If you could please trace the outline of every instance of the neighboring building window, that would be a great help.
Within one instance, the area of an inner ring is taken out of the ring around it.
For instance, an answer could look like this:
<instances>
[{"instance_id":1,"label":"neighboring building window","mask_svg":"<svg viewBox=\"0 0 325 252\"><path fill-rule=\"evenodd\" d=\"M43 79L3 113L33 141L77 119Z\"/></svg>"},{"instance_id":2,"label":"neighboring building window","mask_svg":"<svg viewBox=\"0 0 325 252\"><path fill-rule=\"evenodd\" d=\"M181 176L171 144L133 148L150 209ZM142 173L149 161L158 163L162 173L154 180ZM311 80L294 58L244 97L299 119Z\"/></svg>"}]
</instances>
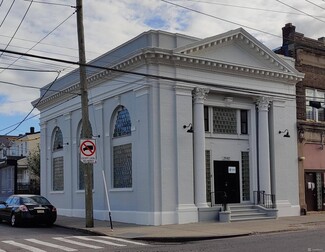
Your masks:
<instances>
[{"instance_id":1,"label":"neighboring building window","mask_svg":"<svg viewBox=\"0 0 325 252\"><path fill-rule=\"evenodd\" d=\"M318 108L311 106L310 102L316 102L320 105L324 105L325 99L325 91L324 91L313 89L306 88L305 94L306 96L306 120L321 121L325 121L324 107L321 107Z\"/></svg>"},{"instance_id":2,"label":"neighboring building window","mask_svg":"<svg viewBox=\"0 0 325 252\"><path fill-rule=\"evenodd\" d=\"M246 110L240 110L240 116L241 130L241 134L248 134L248 111Z\"/></svg>"},{"instance_id":3,"label":"neighboring building window","mask_svg":"<svg viewBox=\"0 0 325 252\"><path fill-rule=\"evenodd\" d=\"M214 107L213 110L213 133L222 134L237 134L237 109L227 108Z\"/></svg>"},{"instance_id":4,"label":"neighboring building window","mask_svg":"<svg viewBox=\"0 0 325 252\"><path fill-rule=\"evenodd\" d=\"M53 151L58 150L63 148L63 139L62 130L61 132L60 128L56 128L55 131L54 141L53 146Z\"/></svg>"},{"instance_id":5,"label":"neighboring building window","mask_svg":"<svg viewBox=\"0 0 325 252\"><path fill-rule=\"evenodd\" d=\"M62 191L64 188L64 171L63 166L64 168L63 161L63 157L55 157L57 158L53 158L53 175L52 173L53 181L53 191Z\"/></svg>"},{"instance_id":6,"label":"neighboring building window","mask_svg":"<svg viewBox=\"0 0 325 252\"><path fill-rule=\"evenodd\" d=\"M116 112L113 127L113 137L112 142L113 150L112 148L113 171L113 188L132 188L132 154L131 131L131 119L128 111L125 107L121 106Z\"/></svg>"},{"instance_id":7,"label":"neighboring building window","mask_svg":"<svg viewBox=\"0 0 325 252\"><path fill-rule=\"evenodd\" d=\"M27 142L25 142L25 155L29 154L28 153Z\"/></svg>"},{"instance_id":8,"label":"neighboring building window","mask_svg":"<svg viewBox=\"0 0 325 252\"><path fill-rule=\"evenodd\" d=\"M63 155L64 157L63 146L63 137L61 129L57 126L54 130L53 134L52 147L52 190L55 191L63 191L64 189L64 160Z\"/></svg>"}]
</instances>

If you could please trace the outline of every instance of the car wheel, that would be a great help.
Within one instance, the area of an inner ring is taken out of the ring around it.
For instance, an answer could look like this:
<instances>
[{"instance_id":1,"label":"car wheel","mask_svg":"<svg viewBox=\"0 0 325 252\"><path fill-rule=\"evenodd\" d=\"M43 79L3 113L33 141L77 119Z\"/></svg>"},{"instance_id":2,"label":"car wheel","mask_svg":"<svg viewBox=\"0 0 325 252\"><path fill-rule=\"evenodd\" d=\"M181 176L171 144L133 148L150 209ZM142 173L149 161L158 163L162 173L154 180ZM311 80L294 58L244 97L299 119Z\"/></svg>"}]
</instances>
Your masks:
<instances>
[{"instance_id":1,"label":"car wheel","mask_svg":"<svg viewBox=\"0 0 325 252\"><path fill-rule=\"evenodd\" d=\"M17 218L16 218L15 214L12 214L11 218L11 222L10 223L12 227L14 227L18 226Z\"/></svg>"}]
</instances>

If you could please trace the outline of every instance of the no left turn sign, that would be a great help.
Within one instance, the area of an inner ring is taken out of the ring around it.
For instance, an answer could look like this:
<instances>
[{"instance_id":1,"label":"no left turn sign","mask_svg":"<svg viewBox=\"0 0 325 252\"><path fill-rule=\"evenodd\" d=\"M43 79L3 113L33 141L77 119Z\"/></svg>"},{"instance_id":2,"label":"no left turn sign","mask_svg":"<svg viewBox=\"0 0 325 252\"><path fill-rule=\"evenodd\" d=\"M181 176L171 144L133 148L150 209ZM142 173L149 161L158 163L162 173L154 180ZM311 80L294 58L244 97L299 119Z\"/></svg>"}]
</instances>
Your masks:
<instances>
[{"instance_id":1,"label":"no left turn sign","mask_svg":"<svg viewBox=\"0 0 325 252\"><path fill-rule=\"evenodd\" d=\"M80 150L81 162L86 163L95 163L96 161L96 141L92 139L82 139L80 142Z\"/></svg>"}]
</instances>

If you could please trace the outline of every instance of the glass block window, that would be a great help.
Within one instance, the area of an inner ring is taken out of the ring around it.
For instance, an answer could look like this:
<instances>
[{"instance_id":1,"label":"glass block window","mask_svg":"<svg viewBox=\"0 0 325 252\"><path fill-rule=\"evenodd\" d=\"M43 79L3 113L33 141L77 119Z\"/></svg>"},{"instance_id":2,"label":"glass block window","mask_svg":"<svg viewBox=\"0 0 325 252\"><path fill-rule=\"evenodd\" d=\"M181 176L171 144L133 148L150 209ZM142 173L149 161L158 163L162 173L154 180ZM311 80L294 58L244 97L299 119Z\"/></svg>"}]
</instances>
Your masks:
<instances>
[{"instance_id":1,"label":"glass block window","mask_svg":"<svg viewBox=\"0 0 325 252\"><path fill-rule=\"evenodd\" d=\"M53 151L58 150L63 148L63 139L62 130L61 132L60 128L56 128L55 131L53 146Z\"/></svg>"},{"instance_id":2,"label":"glass block window","mask_svg":"<svg viewBox=\"0 0 325 252\"><path fill-rule=\"evenodd\" d=\"M113 148L113 184L114 188L131 188L132 186L132 144L131 143L112 147Z\"/></svg>"},{"instance_id":3,"label":"glass block window","mask_svg":"<svg viewBox=\"0 0 325 252\"><path fill-rule=\"evenodd\" d=\"M237 134L237 111L236 109L228 108L224 108L214 107L213 110L213 131L214 133L223 134Z\"/></svg>"},{"instance_id":4,"label":"glass block window","mask_svg":"<svg viewBox=\"0 0 325 252\"><path fill-rule=\"evenodd\" d=\"M211 202L211 152L210 150L206 150L205 152L206 160L206 192L207 202Z\"/></svg>"},{"instance_id":5,"label":"glass block window","mask_svg":"<svg viewBox=\"0 0 325 252\"><path fill-rule=\"evenodd\" d=\"M131 135L131 121L130 116L128 111L125 107L121 107L121 108L117 113L113 135L113 137L115 137L126 136Z\"/></svg>"},{"instance_id":6,"label":"glass block window","mask_svg":"<svg viewBox=\"0 0 325 252\"><path fill-rule=\"evenodd\" d=\"M63 157L55 157L57 158L53 158L53 172L52 176L53 180L53 191L63 191L64 187L64 176L63 161Z\"/></svg>"},{"instance_id":7,"label":"glass block window","mask_svg":"<svg viewBox=\"0 0 325 252\"><path fill-rule=\"evenodd\" d=\"M243 152L241 153L242 169L242 200L245 201L249 201L250 199L250 181L249 162L249 152Z\"/></svg>"}]
</instances>

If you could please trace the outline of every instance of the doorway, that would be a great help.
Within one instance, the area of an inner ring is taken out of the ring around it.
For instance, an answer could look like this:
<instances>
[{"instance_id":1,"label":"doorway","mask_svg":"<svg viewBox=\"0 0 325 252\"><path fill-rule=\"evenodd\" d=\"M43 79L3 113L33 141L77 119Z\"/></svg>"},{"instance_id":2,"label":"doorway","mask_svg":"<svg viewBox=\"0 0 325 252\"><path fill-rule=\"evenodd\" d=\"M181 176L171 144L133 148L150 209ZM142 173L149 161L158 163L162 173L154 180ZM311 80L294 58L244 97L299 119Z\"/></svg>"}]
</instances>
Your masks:
<instances>
[{"instance_id":1,"label":"doorway","mask_svg":"<svg viewBox=\"0 0 325 252\"><path fill-rule=\"evenodd\" d=\"M307 207L307 211L317 211L317 196L316 177L316 173L312 172L306 172L305 175L305 194Z\"/></svg>"},{"instance_id":2,"label":"doorway","mask_svg":"<svg viewBox=\"0 0 325 252\"><path fill-rule=\"evenodd\" d=\"M240 182L239 165L239 161L214 161L214 177L215 199L215 204L234 203L240 203Z\"/></svg>"}]
</instances>

